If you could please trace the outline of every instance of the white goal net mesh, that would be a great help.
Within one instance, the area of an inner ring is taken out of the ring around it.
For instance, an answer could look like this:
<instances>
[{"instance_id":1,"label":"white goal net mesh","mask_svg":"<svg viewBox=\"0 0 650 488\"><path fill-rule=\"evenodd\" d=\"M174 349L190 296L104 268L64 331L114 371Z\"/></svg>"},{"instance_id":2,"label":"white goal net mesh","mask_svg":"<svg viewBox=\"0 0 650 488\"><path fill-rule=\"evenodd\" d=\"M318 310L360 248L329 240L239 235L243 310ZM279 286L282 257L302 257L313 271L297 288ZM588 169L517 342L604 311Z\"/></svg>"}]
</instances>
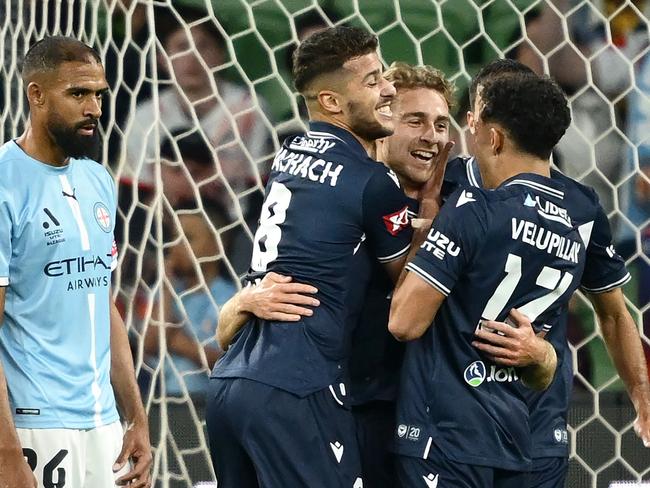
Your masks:
<instances>
[{"instance_id":1,"label":"white goal net mesh","mask_svg":"<svg viewBox=\"0 0 650 488\"><path fill-rule=\"evenodd\" d=\"M618 250L626 259L634 280L625 287L629 307L646 343L650 327L650 0L211 0L0 0L0 132L3 141L18 135L25 125L26 107L19 81L19 62L29 43L47 34L70 34L96 47L103 58L111 90L102 119L103 161L119 183L119 219L117 233L121 261L112 286L129 330L140 386L150 418L155 454L154 472L157 486L189 487L213 480L204 431L202 395L209 367L220 354L212 337L220 305L233 294L247 266L269 160L282 138L302 128L304 114L289 79L289 59L298 39L325 25L347 23L364 26L379 35L384 60L431 64L443 70L459 87L453 134L462 153L468 149L464 139L468 81L483 64L497 57L510 56L554 77L569 94L574 121L553 159L565 173L596 188L612 222ZM632 430L634 413L609 358L587 299L577 294L571 308L569 328L576 374L570 420L571 461L568 487L608 487L612 482L650 478L650 451L645 451Z\"/></svg>"}]
</instances>

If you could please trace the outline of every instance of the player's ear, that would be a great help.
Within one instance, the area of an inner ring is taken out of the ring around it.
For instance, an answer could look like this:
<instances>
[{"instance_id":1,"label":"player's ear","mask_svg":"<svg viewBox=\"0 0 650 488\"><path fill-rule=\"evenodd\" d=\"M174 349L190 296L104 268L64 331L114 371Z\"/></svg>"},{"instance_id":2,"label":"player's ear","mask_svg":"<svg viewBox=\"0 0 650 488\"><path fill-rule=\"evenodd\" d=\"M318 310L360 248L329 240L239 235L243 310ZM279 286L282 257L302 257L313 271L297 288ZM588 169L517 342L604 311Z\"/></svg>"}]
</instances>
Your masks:
<instances>
[{"instance_id":1,"label":"player's ear","mask_svg":"<svg viewBox=\"0 0 650 488\"><path fill-rule=\"evenodd\" d=\"M38 107L42 106L45 102L45 95L41 85L38 83L33 81L28 84L26 92L30 107Z\"/></svg>"},{"instance_id":2,"label":"player's ear","mask_svg":"<svg viewBox=\"0 0 650 488\"><path fill-rule=\"evenodd\" d=\"M316 97L319 104L325 113L336 114L341 113L343 109L339 94L333 91L323 90L318 93Z\"/></svg>"},{"instance_id":3,"label":"player's ear","mask_svg":"<svg viewBox=\"0 0 650 488\"><path fill-rule=\"evenodd\" d=\"M493 127L490 130L490 143L492 150L493 155L499 155L503 150L505 140L505 136L503 132L497 128Z\"/></svg>"},{"instance_id":4,"label":"player's ear","mask_svg":"<svg viewBox=\"0 0 650 488\"><path fill-rule=\"evenodd\" d=\"M467 111L466 115L466 119L469 130L472 135L475 135L476 130L475 128L474 119L474 115L472 111Z\"/></svg>"}]
</instances>

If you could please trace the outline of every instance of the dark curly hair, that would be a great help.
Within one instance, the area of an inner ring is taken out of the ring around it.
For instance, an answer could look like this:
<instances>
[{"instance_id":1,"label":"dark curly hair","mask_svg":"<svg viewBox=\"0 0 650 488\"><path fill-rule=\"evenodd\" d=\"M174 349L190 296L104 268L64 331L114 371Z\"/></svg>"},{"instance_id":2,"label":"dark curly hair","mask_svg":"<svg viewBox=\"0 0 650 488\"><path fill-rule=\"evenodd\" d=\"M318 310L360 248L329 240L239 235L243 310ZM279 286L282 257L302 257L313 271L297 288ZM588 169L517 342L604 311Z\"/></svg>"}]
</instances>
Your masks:
<instances>
[{"instance_id":1,"label":"dark curly hair","mask_svg":"<svg viewBox=\"0 0 650 488\"><path fill-rule=\"evenodd\" d=\"M546 76L540 77L534 74L519 73L500 76L482 83L480 117L483 123L496 123L506 130L513 141L520 150L543 159L548 159L554 147L562 137L571 122L571 116L566 97L558 85L550 78Z\"/></svg>"},{"instance_id":2,"label":"dark curly hair","mask_svg":"<svg viewBox=\"0 0 650 488\"><path fill-rule=\"evenodd\" d=\"M534 74L533 70L527 66L513 59L496 59L485 65L481 69L472 80L469 91L470 110L473 110L474 105L477 94L478 86L483 85L486 81L497 77L503 75L522 73L527 74Z\"/></svg>"},{"instance_id":3,"label":"dark curly hair","mask_svg":"<svg viewBox=\"0 0 650 488\"><path fill-rule=\"evenodd\" d=\"M307 38L298 46L293 55L293 78L296 89L303 94L310 82L320 75L333 72L341 68L349 60L376 51L378 47L378 40L376 36L362 29L354 27L338 26L318 31Z\"/></svg>"}]
</instances>

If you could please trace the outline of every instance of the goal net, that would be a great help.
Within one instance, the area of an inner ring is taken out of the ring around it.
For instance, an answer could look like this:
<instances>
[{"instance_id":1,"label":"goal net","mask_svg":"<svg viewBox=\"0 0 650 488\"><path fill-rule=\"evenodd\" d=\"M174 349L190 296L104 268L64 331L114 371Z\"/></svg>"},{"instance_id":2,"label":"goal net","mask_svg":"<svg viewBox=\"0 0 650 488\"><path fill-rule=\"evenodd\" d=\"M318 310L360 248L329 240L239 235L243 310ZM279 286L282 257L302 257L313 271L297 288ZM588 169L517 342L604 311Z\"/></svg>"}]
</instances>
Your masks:
<instances>
[{"instance_id":1,"label":"goal net","mask_svg":"<svg viewBox=\"0 0 650 488\"><path fill-rule=\"evenodd\" d=\"M458 86L458 105L454 112L453 134L459 153L467 152L465 115L469 80L483 64L497 57L510 56L554 77L569 95L574 122L553 156L555 164L567 174L596 188L613 225L617 249L626 259L634 279L625 287L628 305L642 333L650 329L650 100L649 0L211 0L0 0L0 58L0 131L3 141L20 134L26 122L26 105L20 87L19 62L28 44L47 34L70 34L96 47L103 58L111 90L102 115L103 159L119 186L119 221L116 231L121 263L114 276L113 291L128 327L140 385L150 420L155 454L154 473L158 487L188 487L214 483L204 431L203 394L210 366L220 354L212 336L220 306L234 293L250 259L253 233L270 161L282 138L304 128L304 111L289 79L290 56L298 40L323 26L345 23L367 27L379 36L383 60L430 64L444 71ZM568 486L602 486L650 477L650 455L633 433L634 412L610 360L588 301L578 293L571 304L569 334L576 374L570 419L571 460Z\"/></svg>"}]
</instances>

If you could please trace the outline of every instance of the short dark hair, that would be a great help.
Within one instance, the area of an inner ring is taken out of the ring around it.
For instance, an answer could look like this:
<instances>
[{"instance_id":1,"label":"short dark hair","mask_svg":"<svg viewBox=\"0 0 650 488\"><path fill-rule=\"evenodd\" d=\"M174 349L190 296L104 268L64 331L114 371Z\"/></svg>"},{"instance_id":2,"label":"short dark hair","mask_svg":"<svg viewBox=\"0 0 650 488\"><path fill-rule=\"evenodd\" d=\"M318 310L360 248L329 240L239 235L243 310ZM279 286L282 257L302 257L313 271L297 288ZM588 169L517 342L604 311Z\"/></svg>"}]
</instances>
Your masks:
<instances>
[{"instance_id":1,"label":"short dark hair","mask_svg":"<svg viewBox=\"0 0 650 488\"><path fill-rule=\"evenodd\" d=\"M336 71L342 67L344 63L351 59L376 51L378 47L378 40L376 36L360 28L343 26L336 26L316 32L304 40L298 47L293 55L293 76L294 84L299 93L303 93L311 81L318 76Z\"/></svg>"},{"instance_id":2,"label":"short dark hair","mask_svg":"<svg viewBox=\"0 0 650 488\"><path fill-rule=\"evenodd\" d=\"M513 141L520 150L543 159L548 159L553 149L564 134L571 121L571 116L566 97L559 86L549 77L526 73L518 73L495 77L482 83L480 118L483 123L496 123L506 130Z\"/></svg>"},{"instance_id":3,"label":"short dark hair","mask_svg":"<svg viewBox=\"0 0 650 488\"><path fill-rule=\"evenodd\" d=\"M480 85L484 85L486 81L502 75L515 74L519 73L534 74L534 71L527 66L515 60L505 58L507 59L497 59L492 61L481 68L481 69L472 80L469 91L470 110L473 110L474 104L476 99L478 87Z\"/></svg>"},{"instance_id":4,"label":"short dark hair","mask_svg":"<svg viewBox=\"0 0 650 488\"><path fill-rule=\"evenodd\" d=\"M101 64L101 58L99 54L95 49L72 37L60 36L50 36L42 39L33 44L29 49L25 55L22 63L21 74L25 87L34 74L47 72L57 70L61 64L67 62L89 62L93 61Z\"/></svg>"}]
</instances>

